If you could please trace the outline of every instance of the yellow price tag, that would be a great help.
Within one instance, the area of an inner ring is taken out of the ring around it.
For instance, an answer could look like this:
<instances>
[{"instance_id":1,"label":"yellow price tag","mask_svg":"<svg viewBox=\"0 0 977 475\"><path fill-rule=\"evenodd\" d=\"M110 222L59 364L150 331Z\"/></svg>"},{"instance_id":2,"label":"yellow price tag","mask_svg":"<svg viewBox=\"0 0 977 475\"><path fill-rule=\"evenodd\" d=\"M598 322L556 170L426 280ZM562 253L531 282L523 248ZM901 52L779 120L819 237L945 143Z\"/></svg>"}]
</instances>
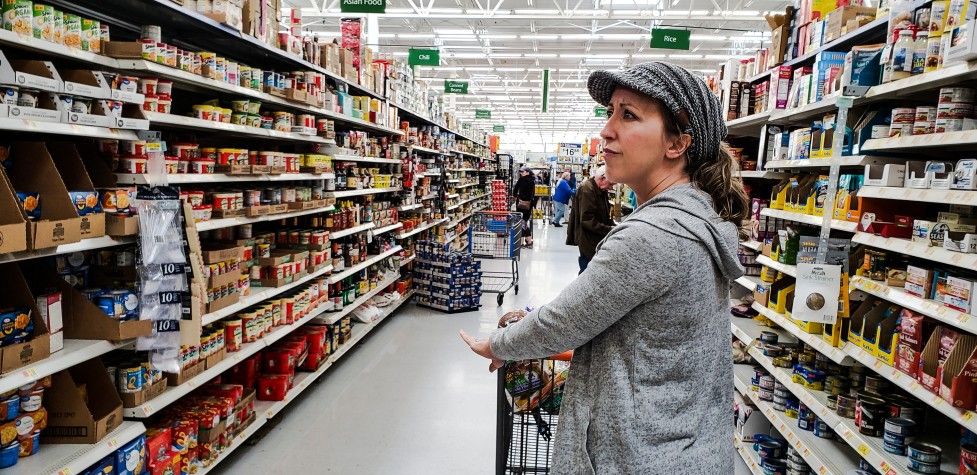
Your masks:
<instances>
[{"instance_id":1,"label":"yellow price tag","mask_svg":"<svg viewBox=\"0 0 977 475\"><path fill-rule=\"evenodd\" d=\"M964 411L961 415L961 419L965 421L969 421L973 418L974 414L974 412L970 411Z\"/></svg>"},{"instance_id":2,"label":"yellow price tag","mask_svg":"<svg viewBox=\"0 0 977 475\"><path fill-rule=\"evenodd\" d=\"M62 470L58 472L58 475L71 475L71 473L69 469L67 468L63 468Z\"/></svg>"},{"instance_id":3,"label":"yellow price tag","mask_svg":"<svg viewBox=\"0 0 977 475\"><path fill-rule=\"evenodd\" d=\"M826 475L828 472L827 466L821 465L818 470L818 473L821 475Z\"/></svg>"},{"instance_id":4,"label":"yellow price tag","mask_svg":"<svg viewBox=\"0 0 977 475\"><path fill-rule=\"evenodd\" d=\"M864 443L860 443L862 444L859 444L856 450L860 454L864 457L867 456L870 450L868 446Z\"/></svg>"}]
</instances>

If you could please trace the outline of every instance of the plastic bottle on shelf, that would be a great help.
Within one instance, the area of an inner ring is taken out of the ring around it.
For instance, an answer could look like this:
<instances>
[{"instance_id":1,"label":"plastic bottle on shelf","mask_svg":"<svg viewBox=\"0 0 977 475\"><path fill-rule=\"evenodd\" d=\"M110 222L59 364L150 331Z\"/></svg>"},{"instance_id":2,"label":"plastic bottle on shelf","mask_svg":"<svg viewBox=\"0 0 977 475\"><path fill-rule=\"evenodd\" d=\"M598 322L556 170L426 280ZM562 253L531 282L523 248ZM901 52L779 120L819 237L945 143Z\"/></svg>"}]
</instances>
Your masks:
<instances>
[{"instance_id":1,"label":"plastic bottle on shelf","mask_svg":"<svg viewBox=\"0 0 977 475\"><path fill-rule=\"evenodd\" d=\"M340 191L347 189L346 184L347 184L346 175L345 171L343 167L337 165L335 173L336 176L334 189Z\"/></svg>"},{"instance_id":2,"label":"plastic bottle on shelf","mask_svg":"<svg viewBox=\"0 0 977 475\"><path fill-rule=\"evenodd\" d=\"M891 71L890 80L894 81L911 76L912 66L912 60L915 49L915 43L913 37L913 30L909 28L898 30L898 37L893 46L892 50Z\"/></svg>"}]
</instances>

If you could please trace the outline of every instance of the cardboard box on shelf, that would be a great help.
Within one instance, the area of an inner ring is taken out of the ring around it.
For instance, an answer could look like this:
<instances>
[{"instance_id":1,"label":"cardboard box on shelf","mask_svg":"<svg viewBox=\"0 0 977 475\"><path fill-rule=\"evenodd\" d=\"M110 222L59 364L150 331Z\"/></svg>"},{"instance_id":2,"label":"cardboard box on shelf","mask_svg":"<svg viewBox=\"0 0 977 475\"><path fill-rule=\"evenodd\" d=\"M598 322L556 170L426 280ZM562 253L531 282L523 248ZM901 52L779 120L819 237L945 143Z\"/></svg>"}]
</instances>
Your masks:
<instances>
[{"instance_id":1,"label":"cardboard box on shelf","mask_svg":"<svg viewBox=\"0 0 977 475\"><path fill-rule=\"evenodd\" d=\"M0 348L0 373L5 373L41 360L50 356L50 335L46 324L37 307L37 303L17 263L0 264L0 275L4 275L4 285L0 286L0 307L23 307L29 309L30 317L34 327L32 338L24 343L7 345Z\"/></svg>"},{"instance_id":2,"label":"cardboard box on shelf","mask_svg":"<svg viewBox=\"0 0 977 475\"><path fill-rule=\"evenodd\" d=\"M4 254L28 250L28 227L12 185L4 172L0 170L0 253Z\"/></svg>"},{"instance_id":3,"label":"cardboard box on shelf","mask_svg":"<svg viewBox=\"0 0 977 475\"><path fill-rule=\"evenodd\" d=\"M218 263L223 261L234 260L241 261L243 254L243 247L231 247L229 248L217 248L202 251L202 256L201 256L206 264Z\"/></svg>"},{"instance_id":4,"label":"cardboard box on shelf","mask_svg":"<svg viewBox=\"0 0 977 475\"><path fill-rule=\"evenodd\" d=\"M43 443L95 444L120 425L123 419L122 412L122 402L100 359L94 358L53 375L51 388L45 392L45 406L48 410L48 427L42 434Z\"/></svg>"},{"instance_id":5,"label":"cardboard box on shelf","mask_svg":"<svg viewBox=\"0 0 977 475\"><path fill-rule=\"evenodd\" d=\"M38 142L15 142L11 148L12 165L7 169L12 184L15 190L25 192L38 192L40 197L41 217L38 221L28 221L28 238L30 249L42 249L81 241L81 221L69 196L66 188L44 143Z\"/></svg>"},{"instance_id":6,"label":"cardboard box on shelf","mask_svg":"<svg viewBox=\"0 0 977 475\"><path fill-rule=\"evenodd\" d=\"M131 408L139 406L149 401L163 393L166 389L168 387L166 378L144 387L141 391L133 393L120 393L123 408Z\"/></svg>"},{"instance_id":7,"label":"cardboard box on shelf","mask_svg":"<svg viewBox=\"0 0 977 475\"><path fill-rule=\"evenodd\" d=\"M773 66L781 64L784 60L787 49L788 40L790 36L789 25L794 12L794 7L787 7L784 14L768 15L765 18L772 32L771 41L770 52L768 56L768 64Z\"/></svg>"},{"instance_id":8,"label":"cardboard box on shelf","mask_svg":"<svg viewBox=\"0 0 977 475\"><path fill-rule=\"evenodd\" d=\"M938 372L939 385L939 393L942 398L956 407L968 410L973 410L977 401L977 381L972 375L977 374L977 337L970 335L961 335L954 344Z\"/></svg>"},{"instance_id":9,"label":"cardboard box on shelf","mask_svg":"<svg viewBox=\"0 0 977 475\"><path fill-rule=\"evenodd\" d=\"M203 361L199 361L189 366L183 367L180 373L166 373L168 386L178 386L184 383L188 380L198 375L204 371L206 366Z\"/></svg>"},{"instance_id":10,"label":"cardboard box on shelf","mask_svg":"<svg viewBox=\"0 0 977 475\"><path fill-rule=\"evenodd\" d=\"M76 201L73 203L80 216L80 234L83 239L100 237L106 234L105 214L101 212L95 212L91 210L97 203L99 196L92 181L87 172L79 152L73 144L62 142L48 142L48 148L54 160L55 165L67 189L72 192L90 192L89 196L94 197L96 203L80 203Z\"/></svg>"},{"instance_id":11,"label":"cardboard box on shelf","mask_svg":"<svg viewBox=\"0 0 977 475\"><path fill-rule=\"evenodd\" d=\"M207 17L240 31L243 29L243 12L242 8L243 4L243 0L211 0L211 7L210 11L204 13Z\"/></svg>"}]
</instances>

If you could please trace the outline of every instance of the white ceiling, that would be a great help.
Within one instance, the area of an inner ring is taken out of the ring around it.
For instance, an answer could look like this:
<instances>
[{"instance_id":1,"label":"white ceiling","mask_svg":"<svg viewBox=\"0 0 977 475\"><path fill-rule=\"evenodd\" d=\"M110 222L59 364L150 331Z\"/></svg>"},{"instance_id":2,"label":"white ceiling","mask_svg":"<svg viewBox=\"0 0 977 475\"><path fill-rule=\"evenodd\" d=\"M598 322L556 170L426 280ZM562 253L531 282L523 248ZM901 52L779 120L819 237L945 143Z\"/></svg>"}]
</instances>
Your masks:
<instances>
[{"instance_id":1,"label":"white ceiling","mask_svg":"<svg viewBox=\"0 0 977 475\"><path fill-rule=\"evenodd\" d=\"M493 124L505 124L506 132L502 134L502 147L552 152L560 141L580 142L598 133L603 121L594 117L594 103L586 92L586 78L591 70L612 69L649 60L671 61L703 74L714 72L718 63L731 58L748 56L770 38L763 14L768 11L779 12L790 2L783 0L540 0L388 0L387 13L365 21L368 41L381 55L405 60L409 47L437 47L441 52L441 67L419 67L418 76L438 91L446 77L470 80L469 96L448 95L462 119L472 121L490 131ZM284 0L287 6L301 9L305 32L329 38L338 36L340 18L356 16L339 12L339 0ZM690 51L653 49L649 47L650 30L655 26L692 30ZM549 113L540 113L542 69L551 69ZM491 109L492 119L474 121L475 108Z\"/></svg>"}]
</instances>

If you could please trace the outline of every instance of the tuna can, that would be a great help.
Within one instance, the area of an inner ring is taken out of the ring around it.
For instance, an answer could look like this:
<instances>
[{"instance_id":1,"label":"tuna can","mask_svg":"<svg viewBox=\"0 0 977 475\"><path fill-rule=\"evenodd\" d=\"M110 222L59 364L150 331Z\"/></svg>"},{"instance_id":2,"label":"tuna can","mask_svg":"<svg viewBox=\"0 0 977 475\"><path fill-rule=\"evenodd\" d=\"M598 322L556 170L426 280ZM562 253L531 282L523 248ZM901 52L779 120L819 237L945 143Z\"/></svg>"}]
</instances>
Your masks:
<instances>
[{"instance_id":1,"label":"tuna can","mask_svg":"<svg viewBox=\"0 0 977 475\"><path fill-rule=\"evenodd\" d=\"M784 368L790 368L793 366L792 359L788 356L781 356L773 358L772 362L774 366Z\"/></svg>"},{"instance_id":2,"label":"tuna can","mask_svg":"<svg viewBox=\"0 0 977 475\"><path fill-rule=\"evenodd\" d=\"M888 391L890 386L888 381L879 376L873 375L867 375L865 378L864 391L875 396L880 396Z\"/></svg>"},{"instance_id":3,"label":"tuna can","mask_svg":"<svg viewBox=\"0 0 977 475\"><path fill-rule=\"evenodd\" d=\"M775 387L776 381L772 375L765 374L759 378L759 388L766 389L772 392Z\"/></svg>"},{"instance_id":4,"label":"tuna can","mask_svg":"<svg viewBox=\"0 0 977 475\"><path fill-rule=\"evenodd\" d=\"M804 430L811 431L813 430L816 416L804 403L800 403L798 413L798 427Z\"/></svg>"},{"instance_id":5,"label":"tuna can","mask_svg":"<svg viewBox=\"0 0 977 475\"><path fill-rule=\"evenodd\" d=\"M162 41L161 38L161 27L158 25L143 25L141 28L141 32L140 39L150 39L158 43Z\"/></svg>"},{"instance_id":6,"label":"tuna can","mask_svg":"<svg viewBox=\"0 0 977 475\"><path fill-rule=\"evenodd\" d=\"M826 407L831 410L836 410L837 408L837 395L833 394L828 396L827 395Z\"/></svg>"},{"instance_id":7,"label":"tuna can","mask_svg":"<svg viewBox=\"0 0 977 475\"><path fill-rule=\"evenodd\" d=\"M903 418L887 418L884 422L884 430L886 433L890 433L902 436L910 436L915 434L916 425L914 421Z\"/></svg>"},{"instance_id":8,"label":"tuna can","mask_svg":"<svg viewBox=\"0 0 977 475\"><path fill-rule=\"evenodd\" d=\"M814 425L814 436L825 439L834 439L835 437L834 432L828 424L819 418L817 418Z\"/></svg>"},{"instance_id":9,"label":"tuna can","mask_svg":"<svg viewBox=\"0 0 977 475\"><path fill-rule=\"evenodd\" d=\"M143 368L140 366L127 366L118 368L117 382L121 393L133 393L141 391L143 388L144 383L143 378Z\"/></svg>"},{"instance_id":10,"label":"tuna can","mask_svg":"<svg viewBox=\"0 0 977 475\"><path fill-rule=\"evenodd\" d=\"M977 446L970 444L963 444L960 448L961 451L959 473L961 475L977 475Z\"/></svg>"},{"instance_id":11,"label":"tuna can","mask_svg":"<svg viewBox=\"0 0 977 475\"><path fill-rule=\"evenodd\" d=\"M761 347L763 355L769 357L776 357L780 356L784 354L784 349L778 345L770 344L762 344Z\"/></svg>"},{"instance_id":12,"label":"tuna can","mask_svg":"<svg viewBox=\"0 0 977 475\"><path fill-rule=\"evenodd\" d=\"M875 437L881 437L883 434L883 423L884 413L886 406L883 400L862 394L860 394L856 404L855 417L855 423L858 428L860 433Z\"/></svg>"},{"instance_id":13,"label":"tuna can","mask_svg":"<svg viewBox=\"0 0 977 475\"><path fill-rule=\"evenodd\" d=\"M855 398L847 395L840 395L836 395L837 403L836 413L840 416L850 419L854 419L856 415L856 407L855 409L856 402Z\"/></svg>"},{"instance_id":14,"label":"tuna can","mask_svg":"<svg viewBox=\"0 0 977 475\"><path fill-rule=\"evenodd\" d=\"M910 436L905 436L894 434L889 432L885 432L883 437L883 441L888 444L901 447L899 454L905 455L906 451L906 446L915 441L914 437Z\"/></svg>"},{"instance_id":15,"label":"tuna can","mask_svg":"<svg viewBox=\"0 0 977 475\"><path fill-rule=\"evenodd\" d=\"M797 464L801 464L806 463L802 456L800 454L793 446L788 446L787 455L787 459L789 462L793 462Z\"/></svg>"},{"instance_id":16,"label":"tuna can","mask_svg":"<svg viewBox=\"0 0 977 475\"><path fill-rule=\"evenodd\" d=\"M886 452L903 456L905 456L907 447L904 443L900 443L892 440L887 436L883 441L883 448Z\"/></svg>"},{"instance_id":17,"label":"tuna can","mask_svg":"<svg viewBox=\"0 0 977 475\"><path fill-rule=\"evenodd\" d=\"M891 125L901 124L907 124L911 125L914 121L916 112L915 108L909 107L904 107L900 108L893 108L891 115Z\"/></svg>"},{"instance_id":18,"label":"tuna can","mask_svg":"<svg viewBox=\"0 0 977 475\"><path fill-rule=\"evenodd\" d=\"M760 335L760 342L768 344L776 344L778 341L778 336L775 332L769 331L762 331Z\"/></svg>"},{"instance_id":19,"label":"tuna can","mask_svg":"<svg viewBox=\"0 0 977 475\"><path fill-rule=\"evenodd\" d=\"M804 460L798 461L792 460L788 458L786 466L787 464L788 473L794 472L795 473L799 472L806 473L810 470L809 466Z\"/></svg>"},{"instance_id":20,"label":"tuna can","mask_svg":"<svg viewBox=\"0 0 977 475\"><path fill-rule=\"evenodd\" d=\"M939 104L950 103L973 103L977 97L977 92L974 88L958 87L944 87L939 90Z\"/></svg>"},{"instance_id":21,"label":"tuna can","mask_svg":"<svg viewBox=\"0 0 977 475\"><path fill-rule=\"evenodd\" d=\"M754 447L758 454L762 458L775 458L779 459L784 457L784 444L777 440L763 440L757 442Z\"/></svg>"},{"instance_id":22,"label":"tuna can","mask_svg":"<svg viewBox=\"0 0 977 475\"><path fill-rule=\"evenodd\" d=\"M939 463L931 463L921 462L912 458L909 458L907 468L914 472L924 474L937 474L941 473L941 468Z\"/></svg>"},{"instance_id":23,"label":"tuna can","mask_svg":"<svg viewBox=\"0 0 977 475\"><path fill-rule=\"evenodd\" d=\"M896 395L888 397L888 412L890 417L906 419L915 422L918 427L924 423L925 409L921 403L913 398L904 397Z\"/></svg>"},{"instance_id":24,"label":"tuna can","mask_svg":"<svg viewBox=\"0 0 977 475\"><path fill-rule=\"evenodd\" d=\"M908 454L910 459L929 464L935 464L939 465L942 455L942 450L940 447L933 444L921 442L915 442L908 445Z\"/></svg>"},{"instance_id":25,"label":"tuna can","mask_svg":"<svg viewBox=\"0 0 977 475\"><path fill-rule=\"evenodd\" d=\"M783 460L779 459L765 458L767 459L761 459L761 468L765 475L776 475L785 474L786 464Z\"/></svg>"},{"instance_id":26,"label":"tuna can","mask_svg":"<svg viewBox=\"0 0 977 475\"><path fill-rule=\"evenodd\" d=\"M784 412L787 417L792 418L797 418L799 410L799 400L795 397L791 397L787 399L786 408Z\"/></svg>"}]
</instances>

